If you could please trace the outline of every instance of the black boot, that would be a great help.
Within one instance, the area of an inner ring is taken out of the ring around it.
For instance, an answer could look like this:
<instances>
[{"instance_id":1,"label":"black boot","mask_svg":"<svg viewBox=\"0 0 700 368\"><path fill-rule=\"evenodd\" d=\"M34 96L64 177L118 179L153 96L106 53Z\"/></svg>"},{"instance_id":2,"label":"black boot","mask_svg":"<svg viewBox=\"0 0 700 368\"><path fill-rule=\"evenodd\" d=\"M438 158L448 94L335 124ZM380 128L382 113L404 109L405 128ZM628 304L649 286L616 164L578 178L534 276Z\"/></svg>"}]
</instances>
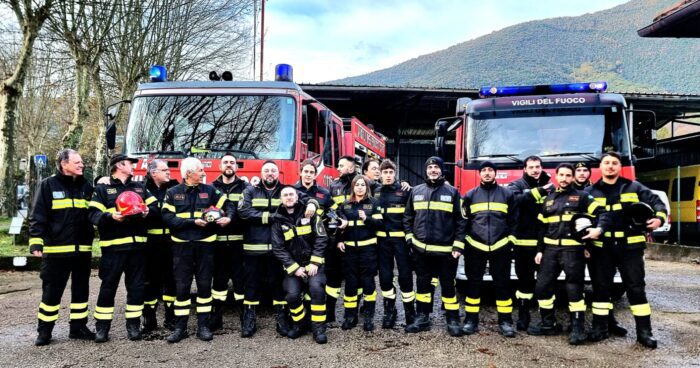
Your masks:
<instances>
[{"instance_id":1,"label":"black boot","mask_svg":"<svg viewBox=\"0 0 700 368\"><path fill-rule=\"evenodd\" d=\"M126 327L128 339L132 341L137 341L142 339L142 335L140 325L140 318L130 318L126 320Z\"/></svg>"},{"instance_id":2,"label":"black boot","mask_svg":"<svg viewBox=\"0 0 700 368\"><path fill-rule=\"evenodd\" d=\"M653 337L651 326L650 316L635 316L636 327L637 337L637 341L642 345L648 348L653 349L657 349L657 341Z\"/></svg>"},{"instance_id":3,"label":"black boot","mask_svg":"<svg viewBox=\"0 0 700 368\"><path fill-rule=\"evenodd\" d=\"M510 313L498 313L498 322L500 331L503 336L511 338L516 336L515 329L513 323L512 317Z\"/></svg>"},{"instance_id":4,"label":"black boot","mask_svg":"<svg viewBox=\"0 0 700 368\"><path fill-rule=\"evenodd\" d=\"M211 331L209 326L210 320L210 313L201 313L197 315L198 328L197 331L197 338L203 341L210 341L213 339L213 335Z\"/></svg>"},{"instance_id":5,"label":"black boot","mask_svg":"<svg viewBox=\"0 0 700 368\"><path fill-rule=\"evenodd\" d=\"M531 324L526 332L530 335L538 336L542 335L549 336L558 335L562 330L561 325L556 322L555 313L554 309L545 309L541 308L540 310L541 318L541 322L535 325Z\"/></svg>"},{"instance_id":6,"label":"black boot","mask_svg":"<svg viewBox=\"0 0 700 368\"><path fill-rule=\"evenodd\" d=\"M593 315L592 326L587 338L591 341L596 342L604 340L609 337L608 322L608 316L600 315Z\"/></svg>"},{"instance_id":7,"label":"black boot","mask_svg":"<svg viewBox=\"0 0 700 368\"><path fill-rule=\"evenodd\" d=\"M276 315L276 330L279 335L286 337L288 334L290 326L289 325L289 314L286 307L279 305L274 307Z\"/></svg>"},{"instance_id":8,"label":"black boot","mask_svg":"<svg viewBox=\"0 0 700 368\"><path fill-rule=\"evenodd\" d=\"M332 297L328 295L326 295L326 323L336 322L336 312L337 298Z\"/></svg>"},{"instance_id":9,"label":"black boot","mask_svg":"<svg viewBox=\"0 0 700 368\"><path fill-rule=\"evenodd\" d=\"M413 322L405 327L405 332L410 333L415 333L425 331L429 331L431 328L431 323L429 314L419 311L415 318Z\"/></svg>"},{"instance_id":10,"label":"black boot","mask_svg":"<svg viewBox=\"0 0 700 368\"><path fill-rule=\"evenodd\" d=\"M69 339L89 340L95 340L95 335L86 325L88 319L80 319L82 320L70 321Z\"/></svg>"},{"instance_id":11,"label":"black boot","mask_svg":"<svg viewBox=\"0 0 700 368\"><path fill-rule=\"evenodd\" d=\"M188 320L188 316L181 316L179 317L175 317L174 326L174 331L167 338L167 343L177 343L184 339L188 337L187 324Z\"/></svg>"},{"instance_id":12,"label":"black boot","mask_svg":"<svg viewBox=\"0 0 700 368\"><path fill-rule=\"evenodd\" d=\"M363 312L363 327L364 331L368 331L369 332L373 331L375 327L374 323L374 319L376 306L376 302L369 302L365 301L363 304L364 309Z\"/></svg>"},{"instance_id":13,"label":"black boot","mask_svg":"<svg viewBox=\"0 0 700 368\"><path fill-rule=\"evenodd\" d=\"M519 303L518 308L518 320L516 326L518 331L527 331L531 320L530 311L530 300L526 299L518 299Z\"/></svg>"},{"instance_id":14,"label":"black boot","mask_svg":"<svg viewBox=\"0 0 700 368\"><path fill-rule=\"evenodd\" d=\"M416 317L416 313L414 303L412 302L404 302L403 304L404 308L405 324L405 326L412 325Z\"/></svg>"},{"instance_id":15,"label":"black boot","mask_svg":"<svg viewBox=\"0 0 700 368\"><path fill-rule=\"evenodd\" d=\"M223 327L223 310L224 302L215 299L212 303L212 311L209 323L209 327L211 331L217 331Z\"/></svg>"},{"instance_id":16,"label":"black boot","mask_svg":"<svg viewBox=\"0 0 700 368\"><path fill-rule=\"evenodd\" d=\"M585 330L585 312L572 312L571 315L571 324L572 328L569 337L569 345L580 345L584 343L587 337Z\"/></svg>"},{"instance_id":17,"label":"black boot","mask_svg":"<svg viewBox=\"0 0 700 368\"><path fill-rule=\"evenodd\" d=\"M153 331L157 329L157 325L156 312L157 305L152 306L144 306L143 315L143 324L142 333L148 333Z\"/></svg>"},{"instance_id":18,"label":"black boot","mask_svg":"<svg viewBox=\"0 0 700 368\"><path fill-rule=\"evenodd\" d=\"M326 324L324 323L314 323L316 322L312 323L312 329L314 341L319 344L324 344L328 341L326 333Z\"/></svg>"},{"instance_id":19,"label":"black boot","mask_svg":"<svg viewBox=\"0 0 700 368\"><path fill-rule=\"evenodd\" d=\"M344 330L348 330L352 329L357 326L358 320L358 312L357 308L345 308L344 316L344 320L342 326L340 327Z\"/></svg>"},{"instance_id":20,"label":"black boot","mask_svg":"<svg viewBox=\"0 0 700 368\"><path fill-rule=\"evenodd\" d=\"M35 346L44 346L49 344L51 340L52 336L52 331L54 327L55 323L51 322L39 321L37 331L38 332L37 337L35 341Z\"/></svg>"},{"instance_id":21,"label":"black boot","mask_svg":"<svg viewBox=\"0 0 700 368\"><path fill-rule=\"evenodd\" d=\"M109 341L109 332L111 325L111 321L98 320L96 323L95 340L96 343L103 343Z\"/></svg>"},{"instance_id":22,"label":"black boot","mask_svg":"<svg viewBox=\"0 0 700 368\"><path fill-rule=\"evenodd\" d=\"M173 305L171 302L169 307L166 303L164 306L165 314L164 325L163 323L164 327L171 331L174 331L176 323L176 319L174 313Z\"/></svg>"},{"instance_id":23,"label":"black boot","mask_svg":"<svg viewBox=\"0 0 700 368\"><path fill-rule=\"evenodd\" d=\"M397 317L397 310L395 304L395 299L391 299L385 298L384 301L384 313L382 323L382 329L392 329L395 325Z\"/></svg>"},{"instance_id":24,"label":"black boot","mask_svg":"<svg viewBox=\"0 0 700 368\"><path fill-rule=\"evenodd\" d=\"M292 322L291 327L290 327L288 332L287 337L291 339L295 339L298 338L304 334L304 321L302 320L303 321Z\"/></svg>"},{"instance_id":25,"label":"black boot","mask_svg":"<svg viewBox=\"0 0 700 368\"><path fill-rule=\"evenodd\" d=\"M252 337L255 333L257 329L256 324L256 316L254 306L250 305L245 305L243 312L243 318L241 330L241 337L248 338Z\"/></svg>"},{"instance_id":26,"label":"black boot","mask_svg":"<svg viewBox=\"0 0 700 368\"><path fill-rule=\"evenodd\" d=\"M464 325L462 329L463 334L467 335L471 335L479 331L479 317L478 313L466 313L464 321Z\"/></svg>"},{"instance_id":27,"label":"black boot","mask_svg":"<svg viewBox=\"0 0 700 368\"><path fill-rule=\"evenodd\" d=\"M608 329L609 333L615 336L622 337L626 336L628 332L627 329L626 329L619 325L619 324L614 315L613 310L610 310L607 321L608 323Z\"/></svg>"},{"instance_id":28,"label":"black boot","mask_svg":"<svg viewBox=\"0 0 700 368\"><path fill-rule=\"evenodd\" d=\"M459 320L459 312L456 310L449 310L445 312L446 320L446 326L448 334L453 337L458 337L463 335L462 329Z\"/></svg>"}]
</instances>

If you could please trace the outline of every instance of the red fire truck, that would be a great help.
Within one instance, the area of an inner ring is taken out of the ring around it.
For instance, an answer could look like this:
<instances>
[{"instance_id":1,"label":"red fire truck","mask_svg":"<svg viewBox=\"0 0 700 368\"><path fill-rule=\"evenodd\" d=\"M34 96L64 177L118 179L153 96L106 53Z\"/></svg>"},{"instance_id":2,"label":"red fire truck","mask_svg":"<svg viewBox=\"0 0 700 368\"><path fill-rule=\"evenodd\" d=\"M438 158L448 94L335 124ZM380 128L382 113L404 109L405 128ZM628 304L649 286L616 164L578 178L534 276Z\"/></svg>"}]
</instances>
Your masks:
<instances>
[{"instance_id":1,"label":"red fire truck","mask_svg":"<svg viewBox=\"0 0 700 368\"><path fill-rule=\"evenodd\" d=\"M344 155L354 155L359 162L372 158L384 158L386 151L386 137L370 129L356 118L342 119L302 90L292 79L292 67L281 63L276 68L276 80L267 82L243 81L232 81L231 74L226 72L220 77L214 72L210 73L210 81L168 82L165 67L153 66L150 71L150 83L140 84L132 100L119 102L108 109L107 115L113 120L120 104L130 103L131 107L123 140L122 152L140 159L135 172L136 180L144 177L149 159L158 158L167 160L173 178L180 179L179 162L186 157L198 157L205 166L206 182L212 182L219 174L219 160L225 152L233 152L238 158L238 175L253 182L257 181L262 164L269 159L275 161L280 169L280 182L290 184L297 182L300 162L308 158L316 162L319 184L327 186L338 173L336 168L339 158ZM116 144L116 125L113 121L107 131L108 146L112 150Z\"/></svg>"},{"instance_id":2,"label":"red fire truck","mask_svg":"<svg viewBox=\"0 0 700 368\"><path fill-rule=\"evenodd\" d=\"M599 177L598 160L603 152L613 150L621 153L623 160L622 176L634 179L635 174L630 144L630 135L626 118L626 102L621 94L605 93L608 83L601 82L554 85L486 87L480 89L480 99L462 98L458 100L456 116L439 119L436 124L436 149L439 156L446 157L449 149L446 142L454 132L454 183L462 195L479 183L478 165L488 159L498 167L497 178L499 184L506 184L522 177L523 159L534 154L541 157L543 166L554 178L553 169L561 162L588 162L593 167L591 180L596 181Z\"/></svg>"}]
</instances>

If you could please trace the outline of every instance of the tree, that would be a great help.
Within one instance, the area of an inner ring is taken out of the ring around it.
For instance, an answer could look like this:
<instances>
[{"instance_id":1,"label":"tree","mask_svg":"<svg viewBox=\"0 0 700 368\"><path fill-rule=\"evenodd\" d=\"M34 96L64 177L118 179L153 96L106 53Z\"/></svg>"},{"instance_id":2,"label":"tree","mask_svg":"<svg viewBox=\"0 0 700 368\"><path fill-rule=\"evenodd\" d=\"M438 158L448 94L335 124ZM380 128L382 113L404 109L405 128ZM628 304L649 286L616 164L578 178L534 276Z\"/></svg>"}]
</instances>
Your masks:
<instances>
[{"instance_id":1,"label":"tree","mask_svg":"<svg viewBox=\"0 0 700 368\"><path fill-rule=\"evenodd\" d=\"M22 42L13 67L7 69L3 76L2 88L0 92L0 204L9 213L13 213L15 208L14 193L14 183L15 151L14 146L15 126L17 119L17 107L23 91L23 87L28 67L31 59L34 43L41 29L49 15L54 2L50 0L38 1L1 0L0 4L10 7L16 17L22 33Z\"/></svg>"}]
</instances>

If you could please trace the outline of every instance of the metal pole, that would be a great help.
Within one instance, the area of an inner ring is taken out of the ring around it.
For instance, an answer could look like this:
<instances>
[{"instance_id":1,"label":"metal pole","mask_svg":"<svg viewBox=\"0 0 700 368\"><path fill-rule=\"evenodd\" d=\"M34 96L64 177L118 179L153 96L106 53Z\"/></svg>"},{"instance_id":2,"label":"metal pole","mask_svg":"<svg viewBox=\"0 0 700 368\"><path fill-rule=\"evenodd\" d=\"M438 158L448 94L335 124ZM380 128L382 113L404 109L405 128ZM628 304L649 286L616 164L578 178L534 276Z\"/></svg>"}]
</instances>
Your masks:
<instances>
[{"instance_id":1,"label":"metal pole","mask_svg":"<svg viewBox=\"0 0 700 368\"><path fill-rule=\"evenodd\" d=\"M257 39L257 0L254 0L253 4L254 6L254 19L253 26L254 30L253 45L253 55L252 64L253 68L252 79L253 81L255 79L256 71L256 54L257 48L255 44L255 42Z\"/></svg>"},{"instance_id":2,"label":"metal pole","mask_svg":"<svg viewBox=\"0 0 700 368\"><path fill-rule=\"evenodd\" d=\"M681 242L681 214L680 191L680 187L681 189L680 182L681 175L680 168L680 164L677 167L677 176L676 195L677 193L676 200L677 208L676 215L676 219L677 227L676 225L677 235L677 241L680 246Z\"/></svg>"},{"instance_id":3,"label":"metal pole","mask_svg":"<svg viewBox=\"0 0 700 368\"><path fill-rule=\"evenodd\" d=\"M264 25L265 17L265 0L261 0L261 30L260 35L261 39L260 54L260 81L263 81L263 66L264 44L264 35L265 29Z\"/></svg>"}]
</instances>

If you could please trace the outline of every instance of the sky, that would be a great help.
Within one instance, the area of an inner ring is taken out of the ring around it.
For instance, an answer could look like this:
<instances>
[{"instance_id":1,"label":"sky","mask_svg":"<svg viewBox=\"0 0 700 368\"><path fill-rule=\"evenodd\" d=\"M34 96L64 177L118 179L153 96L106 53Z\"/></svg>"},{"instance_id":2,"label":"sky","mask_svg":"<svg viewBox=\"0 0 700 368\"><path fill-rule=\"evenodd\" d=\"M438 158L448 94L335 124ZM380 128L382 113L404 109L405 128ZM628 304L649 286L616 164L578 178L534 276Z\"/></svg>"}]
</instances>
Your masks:
<instances>
[{"instance_id":1,"label":"sky","mask_svg":"<svg viewBox=\"0 0 700 368\"><path fill-rule=\"evenodd\" d=\"M294 80L298 83L318 83L366 73L390 67L410 59L446 48L519 23L555 17L576 16L610 8L624 3L629 0L499 0L495 1L477 0L268 0L265 4L264 80L274 80L274 65L281 63L291 64L294 69Z\"/></svg>"}]
</instances>

